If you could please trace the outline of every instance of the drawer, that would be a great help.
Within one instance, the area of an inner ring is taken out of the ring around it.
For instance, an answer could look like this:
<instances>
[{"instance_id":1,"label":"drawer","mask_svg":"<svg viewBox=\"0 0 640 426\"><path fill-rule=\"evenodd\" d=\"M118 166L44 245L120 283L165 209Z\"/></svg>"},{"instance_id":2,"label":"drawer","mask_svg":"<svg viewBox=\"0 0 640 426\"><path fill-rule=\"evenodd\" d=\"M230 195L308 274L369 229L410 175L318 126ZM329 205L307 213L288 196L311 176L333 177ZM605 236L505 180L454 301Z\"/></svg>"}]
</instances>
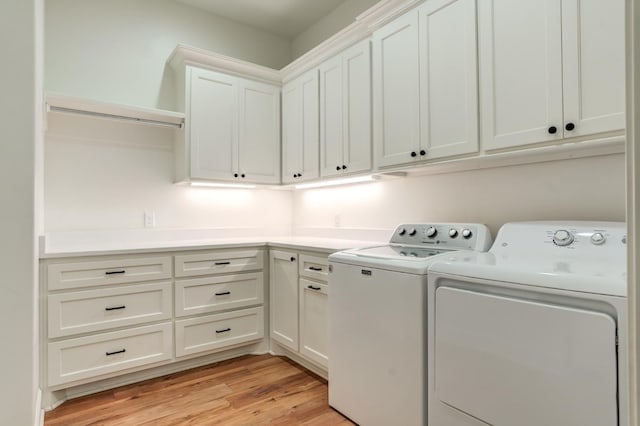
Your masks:
<instances>
[{"instance_id":1,"label":"drawer","mask_svg":"<svg viewBox=\"0 0 640 426\"><path fill-rule=\"evenodd\" d=\"M326 282L328 281L328 257L322 257L306 255L299 255L299 276L310 278Z\"/></svg>"},{"instance_id":2,"label":"drawer","mask_svg":"<svg viewBox=\"0 0 640 426\"><path fill-rule=\"evenodd\" d=\"M224 349L233 346L262 339L264 335L264 312L262 307L257 307L203 317L176 321L175 325L176 333L176 357L183 356Z\"/></svg>"},{"instance_id":3,"label":"drawer","mask_svg":"<svg viewBox=\"0 0 640 426\"><path fill-rule=\"evenodd\" d=\"M179 255L175 256L175 277L185 277L210 274L227 273L257 270L263 269L263 250L225 250L199 254L183 255Z\"/></svg>"},{"instance_id":4,"label":"drawer","mask_svg":"<svg viewBox=\"0 0 640 426\"><path fill-rule=\"evenodd\" d=\"M161 324L79 338L69 339L48 344L48 386L54 386L79 381L110 374L171 359L172 355L172 331L171 322Z\"/></svg>"},{"instance_id":5,"label":"drawer","mask_svg":"<svg viewBox=\"0 0 640 426\"><path fill-rule=\"evenodd\" d=\"M50 264L47 268L47 284L49 290L70 289L91 286L96 286L134 282L167 279L171 277L171 257L126 258L70 263Z\"/></svg>"},{"instance_id":6,"label":"drawer","mask_svg":"<svg viewBox=\"0 0 640 426\"><path fill-rule=\"evenodd\" d=\"M206 313L255 305L262 304L264 299L264 279L263 272L250 273L183 280L176 280L175 285L175 313L177 317Z\"/></svg>"},{"instance_id":7,"label":"drawer","mask_svg":"<svg viewBox=\"0 0 640 426\"><path fill-rule=\"evenodd\" d=\"M110 328L142 324L146 322L157 321L171 318L172 299L171 294L171 282L165 282L126 286L122 287L71 292L49 295L47 300L48 306L48 337L53 338L88 332L102 331Z\"/></svg>"}]
</instances>

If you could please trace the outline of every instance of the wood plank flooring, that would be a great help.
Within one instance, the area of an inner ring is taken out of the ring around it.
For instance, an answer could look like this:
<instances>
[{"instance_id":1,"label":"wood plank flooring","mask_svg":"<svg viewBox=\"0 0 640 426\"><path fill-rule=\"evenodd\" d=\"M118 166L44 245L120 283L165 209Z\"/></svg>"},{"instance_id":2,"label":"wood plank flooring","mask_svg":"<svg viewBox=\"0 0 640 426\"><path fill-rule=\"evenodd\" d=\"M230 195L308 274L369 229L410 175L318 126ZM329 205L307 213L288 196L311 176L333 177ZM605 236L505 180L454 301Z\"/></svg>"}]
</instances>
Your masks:
<instances>
[{"instance_id":1,"label":"wood plank flooring","mask_svg":"<svg viewBox=\"0 0 640 426\"><path fill-rule=\"evenodd\" d=\"M283 357L261 355L257 356L246 356L114 389L68 401L45 415L45 426L132 425L158 426L166 425L354 425L328 405L328 388L325 380Z\"/></svg>"}]
</instances>

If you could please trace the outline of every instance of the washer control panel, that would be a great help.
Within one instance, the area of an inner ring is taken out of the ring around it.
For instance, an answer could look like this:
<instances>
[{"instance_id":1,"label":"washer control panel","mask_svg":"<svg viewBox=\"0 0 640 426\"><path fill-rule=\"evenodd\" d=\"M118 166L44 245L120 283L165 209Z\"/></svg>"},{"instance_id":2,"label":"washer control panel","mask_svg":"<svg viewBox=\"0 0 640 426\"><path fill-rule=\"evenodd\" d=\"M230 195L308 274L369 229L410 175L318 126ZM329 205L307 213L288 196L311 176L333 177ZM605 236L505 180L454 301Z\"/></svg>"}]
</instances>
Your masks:
<instances>
[{"instance_id":1,"label":"washer control panel","mask_svg":"<svg viewBox=\"0 0 640 426\"><path fill-rule=\"evenodd\" d=\"M436 224L403 224L397 227L390 241L391 244L432 246L437 246L440 248L447 248L459 250L466 249L482 251L486 251L490 248L492 241L489 229L485 225L481 224L440 223Z\"/></svg>"}]
</instances>

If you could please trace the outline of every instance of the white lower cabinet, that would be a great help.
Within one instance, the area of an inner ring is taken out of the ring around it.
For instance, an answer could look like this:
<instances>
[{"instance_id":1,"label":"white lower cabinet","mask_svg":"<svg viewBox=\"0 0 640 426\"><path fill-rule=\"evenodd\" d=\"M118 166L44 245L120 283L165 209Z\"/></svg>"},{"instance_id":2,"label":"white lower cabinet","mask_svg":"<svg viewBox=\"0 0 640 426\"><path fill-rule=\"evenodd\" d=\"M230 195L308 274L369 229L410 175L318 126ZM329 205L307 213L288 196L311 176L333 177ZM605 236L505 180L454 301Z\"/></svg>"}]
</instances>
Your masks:
<instances>
[{"instance_id":1,"label":"white lower cabinet","mask_svg":"<svg viewBox=\"0 0 640 426\"><path fill-rule=\"evenodd\" d=\"M270 301L271 323L270 335L275 342L326 370L328 366L328 288L327 281L328 263L327 256L314 256L291 251L271 250L270 255Z\"/></svg>"}]
</instances>

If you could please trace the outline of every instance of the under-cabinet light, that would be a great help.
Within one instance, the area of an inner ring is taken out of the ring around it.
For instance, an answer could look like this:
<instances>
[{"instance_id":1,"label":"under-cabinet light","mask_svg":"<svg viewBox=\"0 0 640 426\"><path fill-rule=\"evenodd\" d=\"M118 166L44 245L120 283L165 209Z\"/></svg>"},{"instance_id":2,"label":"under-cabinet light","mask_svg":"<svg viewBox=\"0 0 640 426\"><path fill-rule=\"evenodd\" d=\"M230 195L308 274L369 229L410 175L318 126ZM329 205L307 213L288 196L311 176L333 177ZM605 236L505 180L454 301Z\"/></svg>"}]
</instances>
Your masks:
<instances>
[{"instance_id":1,"label":"under-cabinet light","mask_svg":"<svg viewBox=\"0 0 640 426\"><path fill-rule=\"evenodd\" d=\"M203 187L220 188L243 189L253 189L257 187L256 185L244 184L222 183L198 182L190 182L190 185L194 187Z\"/></svg>"},{"instance_id":2,"label":"under-cabinet light","mask_svg":"<svg viewBox=\"0 0 640 426\"><path fill-rule=\"evenodd\" d=\"M304 189L317 188L331 186L359 183L376 181L380 178L375 175L367 175L365 176L360 176L348 178L339 179L323 181L307 183L295 185L295 189Z\"/></svg>"}]
</instances>

